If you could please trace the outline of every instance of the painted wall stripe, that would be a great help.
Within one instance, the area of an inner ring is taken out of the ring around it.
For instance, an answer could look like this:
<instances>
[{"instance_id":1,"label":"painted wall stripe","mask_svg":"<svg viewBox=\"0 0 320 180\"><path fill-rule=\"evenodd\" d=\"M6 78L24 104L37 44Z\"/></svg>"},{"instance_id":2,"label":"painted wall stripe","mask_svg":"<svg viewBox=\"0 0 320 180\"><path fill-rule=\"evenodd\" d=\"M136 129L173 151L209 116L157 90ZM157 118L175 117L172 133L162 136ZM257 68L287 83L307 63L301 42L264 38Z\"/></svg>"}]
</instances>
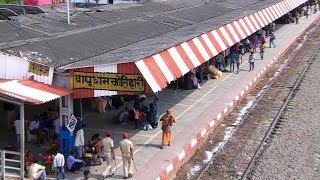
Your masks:
<instances>
[{"instance_id":1,"label":"painted wall stripe","mask_svg":"<svg viewBox=\"0 0 320 180\"><path fill-rule=\"evenodd\" d=\"M157 54L153 56L153 58L163 73L167 80L167 82L170 82L174 80L175 79L173 75L162 58L160 55L161 54Z\"/></svg>"},{"instance_id":2,"label":"painted wall stripe","mask_svg":"<svg viewBox=\"0 0 320 180\"><path fill-rule=\"evenodd\" d=\"M255 32L256 30L248 16L244 17L245 22L248 24L250 31L251 29L251 34Z\"/></svg>"},{"instance_id":3,"label":"painted wall stripe","mask_svg":"<svg viewBox=\"0 0 320 180\"><path fill-rule=\"evenodd\" d=\"M238 41L239 43L240 39L234 29L231 24L227 24L226 26L227 28L233 36L233 37L237 43Z\"/></svg>"},{"instance_id":4,"label":"painted wall stripe","mask_svg":"<svg viewBox=\"0 0 320 180\"><path fill-rule=\"evenodd\" d=\"M161 91L161 88L160 87L149 70L148 68L143 61L138 61L135 63L138 68L150 86L152 90L152 91L156 92Z\"/></svg>"},{"instance_id":5,"label":"painted wall stripe","mask_svg":"<svg viewBox=\"0 0 320 180\"><path fill-rule=\"evenodd\" d=\"M258 29L260 29L265 26L265 24L262 20L259 13L261 11L258 12L253 15L257 20L260 28Z\"/></svg>"},{"instance_id":6,"label":"painted wall stripe","mask_svg":"<svg viewBox=\"0 0 320 180\"><path fill-rule=\"evenodd\" d=\"M263 11L258 11L258 14L263 23L263 24L265 27L268 23L265 17L262 12Z\"/></svg>"},{"instance_id":7,"label":"painted wall stripe","mask_svg":"<svg viewBox=\"0 0 320 180\"><path fill-rule=\"evenodd\" d=\"M183 75L189 72L190 71L189 69L182 58L178 52L175 47L173 47L168 50L168 51L172 58L175 62Z\"/></svg>"},{"instance_id":8,"label":"painted wall stripe","mask_svg":"<svg viewBox=\"0 0 320 180\"><path fill-rule=\"evenodd\" d=\"M263 14L266 18L268 22L267 24L271 23L272 22L271 17L271 15L270 17L266 9L263 9L262 12Z\"/></svg>"},{"instance_id":9,"label":"painted wall stripe","mask_svg":"<svg viewBox=\"0 0 320 180\"><path fill-rule=\"evenodd\" d=\"M211 30L211 33L215 39L222 50L222 51L226 49L227 49L227 48L220 37L216 31L217 30L213 30L212 32Z\"/></svg>"},{"instance_id":10,"label":"painted wall stripe","mask_svg":"<svg viewBox=\"0 0 320 180\"><path fill-rule=\"evenodd\" d=\"M197 37L193 39L192 40L198 49L202 56L205 61L208 61L206 60L210 59L210 57L205 50L205 49L202 45L199 39Z\"/></svg>"},{"instance_id":11,"label":"painted wall stripe","mask_svg":"<svg viewBox=\"0 0 320 180\"><path fill-rule=\"evenodd\" d=\"M226 39L228 44L230 47L234 44L233 41L232 41L224 28L225 27L220 27L219 29L223 35L225 39Z\"/></svg>"},{"instance_id":12,"label":"painted wall stripe","mask_svg":"<svg viewBox=\"0 0 320 180\"><path fill-rule=\"evenodd\" d=\"M247 26L244 22L243 19L239 19L240 24L243 29L244 29L247 36L249 36L251 33Z\"/></svg>"},{"instance_id":13,"label":"painted wall stripe","mask_svg":"<svg viewBox=\"0 0 320 180\"><path fill-rule=\"evenodd\" d=\"M169 174L173 169L173 164L171 162L170 164L166 169L167 174Z\"/></svg>"},{"instance_id":14,"label":"painted wall stripe","mask_svg":"<svg viewBox=\"0 0 320 180\"><path fill-rule=\"evenodd\" d=\"M181 161L185 156L185 151L183 149L182 151L178 156L179 161Z\"/></svg>"},{"instance_id":15,"label":"painted wall stripe","mask_svg":"<svg viewBox=\"0 0 320 180\"><path fill-rule=\"evenodd\" d=\"M259 30L261 28L256 21L253 15L250 15L248 16L255 28L255 31Z\"/></svg>"},{"instance_id":16,"label":"painted wall stripe","mask_svg":"<svg viewBox=\"0 0 320 180\"><path fill-rule=\"evenodd\" d=\"M237 21L235 21L232 23L236 28L237 32L241 35L241 39L247 38L246 37L246 36L242 29L241 28Z\"/></svg>"},{"instance_id":17,"label":"painted wall stripe","mask_svg":"<svg viewBox=\"0 0 320 180\"><path fill-rule=\"evenodd\" d=\"M219 53L218 52L215 48L213 44L211 42L207 34L203 34L202 37L207 45L209 49L213 55L214 56L215 56Z\"/></svg>"},{"instance_id":18,"label":"painted wall stripe","mask_svg":"<svg viewBox=\"0 0 320 180\"><path fill-rule=\"evenodd\" d=\"M266 8L265 10L267 15L271 16L270 17L270 21L271 19L270 23L271 22L276 19L273 15L269 9L270 8Z\"/></svg>"},{"instance_id":19,"label":"painted wall stripe","mask_svg":"<svg viewBox=\"0 0 320 180\"><path fill-rule=\"evenodd\" d=\"M211 128L215 125L215 121L213 119L209 124L210 128Z\"/></svg>"},{"instance_id":20,"label":"painted wall stripe","mask_svg":"<svg viewBox=\"0 0 320 180\"><path fill-rule=\"evenodd\" d=\"M222 116L222 114L220 112L217 116L217 120L220 120Z\"/></svg>"},{"instance_id":21,"label":"painted wall stripe","mask_svg":"<svg viewBox=\"0 0 320 180\"><path fill-rule=\"evenodd\" d=\"M191 144L191 148L193 148L197 143L197 139L192 139Z\"/></svg>"},{"instance_id":22,"label":"painted wall stripe","mask_svg":"<svg viewBox=\"0 0 320 180\"><path fill-rule=\"evenodd\" d=\"M202 137L206 134L207 130L205 129L204 128L201 132L201 137Z\"/></svg>"},{"instance_id":23,"label":"painted wall stripe","mask_svg":"<svg viewBox=\"0 0 320 180\"><path fill-rule=\"evenodd\" d=\"M188 57L194 66L195 67L199 66L201 64L200 62L192 50L187 42L185 42L181 44L181 46L186 53Z\"/></svg>"},{"instance_id":24,"label":"painted wall stripe","mask_svg":"<svg viewBox=\"0 0 320 180\"><path fill-rule=\"evenodd\" d=\"M229 104L229 107L232 108L233 106L233 102L232 100Z\"/></svg>"},{"instance_id":25,"label":"painted wall stripe","mask_svg":"<svg viewBox=\"0 0 320 180\"><path fill-rule=\"evenodd\" d=\"M224 114L228 112L228 107L225 107L223 113L224 111Z\"/></svg>"}]
</instances>

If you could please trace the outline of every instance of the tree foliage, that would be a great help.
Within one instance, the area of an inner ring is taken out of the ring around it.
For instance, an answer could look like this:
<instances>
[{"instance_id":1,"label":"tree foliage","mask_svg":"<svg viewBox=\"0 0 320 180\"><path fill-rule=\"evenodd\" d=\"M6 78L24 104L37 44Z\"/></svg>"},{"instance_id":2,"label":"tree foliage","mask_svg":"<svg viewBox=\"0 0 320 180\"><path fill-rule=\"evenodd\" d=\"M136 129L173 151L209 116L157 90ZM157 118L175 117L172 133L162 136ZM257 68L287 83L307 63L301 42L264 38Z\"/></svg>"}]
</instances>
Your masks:
<instances>
[{"instance_id":1,"label":"tree foliage","mask_svg":"<svg viewBox=\"0 0 320 180\"><path fill-rule=\"evenodd\" d=\"M19 4L20 0L0 0L0 4Z\"/></svg>"}]
</instances>

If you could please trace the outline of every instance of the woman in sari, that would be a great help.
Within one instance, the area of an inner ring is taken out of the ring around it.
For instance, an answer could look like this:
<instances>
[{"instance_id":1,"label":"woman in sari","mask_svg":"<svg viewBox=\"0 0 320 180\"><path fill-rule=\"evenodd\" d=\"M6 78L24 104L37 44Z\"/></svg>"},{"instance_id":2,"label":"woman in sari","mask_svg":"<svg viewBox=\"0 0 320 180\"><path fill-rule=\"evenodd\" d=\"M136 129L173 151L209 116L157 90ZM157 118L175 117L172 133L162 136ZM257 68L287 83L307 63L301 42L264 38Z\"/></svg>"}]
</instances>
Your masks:
<instances>
[{"instance_id":1,"label":"woman in sari","mask_svg":"<svg viewBox=\"0 0 320 180\"><path fill-rule=\"evenodd\" d=\"M175 122L175 118L172 114L172 109L168 109L165 115L164 114L160 120L161 122L162 120L162 132L163 130L162 138L161 149L163 149L166 144L169 146L170 146L171 138L171 128Z\"/></svg>"},{"instance_id":2,"label":"woman in sari","mask_svg":"<svg viewBox=\"0 0 320 180\"><path fill-rule=\"evenodd\" d=\"M151 102L152 106L151 108L150 106L150 121L151 121L150 123L152 127L153 128L157 128L158 124L159 114L159 104L158 99L155 95L154 98L153 96L154 100L152 104Z\"/></svg>"}]
</instances>

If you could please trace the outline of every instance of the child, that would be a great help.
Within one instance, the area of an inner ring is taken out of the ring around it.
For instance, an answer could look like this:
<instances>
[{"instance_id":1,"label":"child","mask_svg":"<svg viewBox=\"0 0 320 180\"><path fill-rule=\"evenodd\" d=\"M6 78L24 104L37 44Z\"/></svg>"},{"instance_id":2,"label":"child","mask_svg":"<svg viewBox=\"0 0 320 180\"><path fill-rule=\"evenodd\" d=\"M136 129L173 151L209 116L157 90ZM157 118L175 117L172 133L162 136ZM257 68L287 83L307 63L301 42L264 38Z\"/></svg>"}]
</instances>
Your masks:
<instances>
[{"instance_id":1,"label":"child","mask_svg":"<svg viewBox=\"0 0 320 180\"><path fill-rule=\"evenodd\" d=\"M254 52L250 52L252 53L249 55L249 71L254 70L254 63L255 61Z\"/></svg>"},{"instance_id":2,"label":"child","mask_svg":"<svg viewBox=\"0 0 320 180\"><path fill-rule=\"evenodd\" d=\"M264 43L261 43L260 46L260 55L262 61L264 57L264 55L265 49L266 47Z\"/></svg>"}]
</instances>

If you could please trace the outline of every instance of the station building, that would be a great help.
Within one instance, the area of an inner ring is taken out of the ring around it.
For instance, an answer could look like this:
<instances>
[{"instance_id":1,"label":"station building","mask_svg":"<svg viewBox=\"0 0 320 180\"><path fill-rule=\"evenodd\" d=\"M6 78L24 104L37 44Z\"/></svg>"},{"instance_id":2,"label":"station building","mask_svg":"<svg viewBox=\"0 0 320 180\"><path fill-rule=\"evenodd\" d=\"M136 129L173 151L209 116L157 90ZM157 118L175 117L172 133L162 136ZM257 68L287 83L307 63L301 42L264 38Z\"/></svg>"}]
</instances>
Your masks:
<instances>
[{"instance_id":1,"label":"station building","mask_svg":"<svg viewBox=\"0 0 320 180\"><path fill-rule=\"evenodd\" d=\"M275 21L285 22L284 18L295 13L306 0L280 0L260 1L231 0L227 2L210 2L202 3L194 1L175 1L171 3L161 2L153 2L99 6L88 9L76 8L71 9L71 24L67 25L63 4L56 5L54 10L45 6L38 8L22 7L7 7L15 12L14 14L7 12L1 14L0 26L1 30L0 47L0 99L0 112L6 120L1 126L10 130L19 113L22 121L22 135L27 129L27 123L38 113L44 113L50 108L59 112L61 126L68 123L70 116L74 114L79 117L83 116L84 101L89 104L94 104L93 98L106 97L116 101L122 96L132 96L142 94L150 95L160 93L171 84L180 80L185 74L198 68L222 52L229 52L231 47ZM26 16L18 14L22 12L27 12Z\"/></svg>"}]
</instances>

